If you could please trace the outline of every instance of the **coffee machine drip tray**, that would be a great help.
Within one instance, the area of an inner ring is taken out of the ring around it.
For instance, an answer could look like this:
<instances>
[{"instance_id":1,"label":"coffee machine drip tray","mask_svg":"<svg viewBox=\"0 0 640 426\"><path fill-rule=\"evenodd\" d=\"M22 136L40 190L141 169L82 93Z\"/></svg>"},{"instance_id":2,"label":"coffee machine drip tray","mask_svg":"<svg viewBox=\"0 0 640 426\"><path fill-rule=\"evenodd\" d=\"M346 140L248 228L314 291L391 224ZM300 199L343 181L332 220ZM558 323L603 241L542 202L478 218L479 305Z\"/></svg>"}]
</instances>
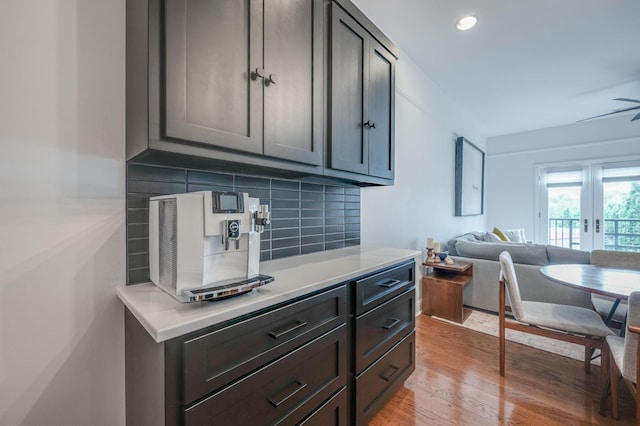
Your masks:
<instances>
[{"instance_id":1,"label":"coffee machine drip tray","mask_svg":"<svg viewBox=\"0 0 640 426\"><path fill-rule=\"evenodd\" d=\"M206 301L212 301L219 300L249 292L255 288L269 283L275 280L273 277L265 275L258 275L252 278L228 284L201 288L186 290L182 292L184 297L188 299L187 302Z\"/></svg>"}]
</instances>

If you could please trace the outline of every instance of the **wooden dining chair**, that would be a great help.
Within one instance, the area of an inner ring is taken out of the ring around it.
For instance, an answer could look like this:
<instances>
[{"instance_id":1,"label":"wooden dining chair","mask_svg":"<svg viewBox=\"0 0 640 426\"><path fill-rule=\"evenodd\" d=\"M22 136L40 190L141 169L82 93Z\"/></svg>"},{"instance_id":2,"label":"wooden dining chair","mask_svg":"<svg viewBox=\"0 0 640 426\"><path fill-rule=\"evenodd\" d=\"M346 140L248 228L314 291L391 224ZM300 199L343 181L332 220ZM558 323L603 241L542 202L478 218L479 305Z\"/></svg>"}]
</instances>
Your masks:
<instances>
[{"instance_id":1,"label":"wooden dining chair","mask_svg":"<svg viewBox=\"0 0 640 426\"><path fill-rule=\"evenodd\" d=\"M624 337L614 336L607 336L606 341L609 347L610 353L610 372L612 407L612 418L618 419L618 390L620 378L627 384L630 391L636 401L636 423L640 426L640 405L638 402L638 390L637 385L640 381L640 371L637 367L640 363L640 352L638 349L638 343L640 332L640 291L635 291L630 294L628 301L627 332Z\"/></svg>"},{"instance_id":2,"label":"wooden dining chair","mask_svg":"<svg viewBox=\"0 0 640 426\"><path fill-rule=\"evenodd\" d=\"M590 373L591 357L593 349L600 349L602 355L601 382L604 386L606 379L606 372L609 358L606 337L614 334L604 323L602 319L595 311L581 307L551 303L522 300L512 258L508 251L503 251L499 256L501 267L499 290L499 311L500 375L504 376L505 368L505 335L506 329L510 329L585 346L585 371ZM506 306L506 298L508 294L511 305ZM513 319L507 317L507 312L511 313Z\"/></svg>"}]
</instances>

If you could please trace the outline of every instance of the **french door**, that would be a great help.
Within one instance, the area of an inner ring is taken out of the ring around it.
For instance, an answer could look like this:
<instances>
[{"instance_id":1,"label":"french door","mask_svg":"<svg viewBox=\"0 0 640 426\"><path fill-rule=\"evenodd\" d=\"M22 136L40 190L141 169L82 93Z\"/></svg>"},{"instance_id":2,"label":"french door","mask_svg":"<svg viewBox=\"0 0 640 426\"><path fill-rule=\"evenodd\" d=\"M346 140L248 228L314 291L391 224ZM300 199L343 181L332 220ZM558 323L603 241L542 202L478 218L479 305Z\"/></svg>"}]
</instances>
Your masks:
<instances>
[{"instance_id":1,"label":"french door","mask_svg":"<svg viewBox=\"0 0 640 426\"><path fill-rule=\"evenodd\" d=\"M602 249L622 251L640 251L640 161L616 162L541 166L537 168L539 187L537 233L537 240L554 245L585 250Z\"/></svg>"}]
</instances>

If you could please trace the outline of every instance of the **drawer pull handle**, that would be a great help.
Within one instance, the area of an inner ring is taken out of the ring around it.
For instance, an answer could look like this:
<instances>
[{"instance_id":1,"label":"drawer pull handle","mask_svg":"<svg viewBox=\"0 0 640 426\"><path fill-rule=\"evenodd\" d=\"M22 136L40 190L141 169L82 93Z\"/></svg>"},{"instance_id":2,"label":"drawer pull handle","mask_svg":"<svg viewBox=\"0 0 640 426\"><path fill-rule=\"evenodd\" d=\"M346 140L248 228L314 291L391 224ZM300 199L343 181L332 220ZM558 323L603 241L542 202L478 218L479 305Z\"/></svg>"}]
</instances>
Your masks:
<instances>
[{"instance_id":1,"label":"drawer pull handle","mask_svg":"<svg viewBox=\"0 0 640 426\"><path fill-rule=\"evenodd\" d=\"M376 285L387 288L390 288L396 286L401 283L401 280L395 279L384 279L384 280L377 282Z\"/></svg>"},{"instance_id":2,"label":"drawer pull handle","mask_svg":"<svg viewBox=\"0 0 640 426\"><path fill-rule=\"evenodd\" d=\"M394 366L391 366L387 371L386 373L381 376L382 379L388 382L389 382L394 375L399 371L399 368Z\"/></svg>"},{"instance_id":3,"label":"drawer pull handle","mask_svg":"<svg viewBox=\"0 0 640 426\"><path fill-rule=\"evenodd\" d=\"M390 330L401 322L401 320L396 318L390 318L381 327L387 330Z\"/></svg>"},{"instance_id":4,"label":"drawer pull handle","mask_svg":"<svg viewBox=\"0 0 640 426\"><path fill-rule=\"evenodd\" d=\"M289 392L283 397L278 400L274 400L274 396L268 398L269 403L275 408L276 408L307 386L307 384L302 382L299 380L294 380L296 381L283 389L278 393Z\"/></svg>"},{"instance_id":5,"label":"drawer pull handle","mask_svg":"<svg viewBox=\"0 0 640 426\"><path fill-rule=\"evenodd\" d=\"M276 339L281 337L287 334L295 331L303 327L307 326L307 322L300 321L298 320L295 325L285 330L279 331L271 331L268 333L272 338Z\"/></svg>"}]
</instances>

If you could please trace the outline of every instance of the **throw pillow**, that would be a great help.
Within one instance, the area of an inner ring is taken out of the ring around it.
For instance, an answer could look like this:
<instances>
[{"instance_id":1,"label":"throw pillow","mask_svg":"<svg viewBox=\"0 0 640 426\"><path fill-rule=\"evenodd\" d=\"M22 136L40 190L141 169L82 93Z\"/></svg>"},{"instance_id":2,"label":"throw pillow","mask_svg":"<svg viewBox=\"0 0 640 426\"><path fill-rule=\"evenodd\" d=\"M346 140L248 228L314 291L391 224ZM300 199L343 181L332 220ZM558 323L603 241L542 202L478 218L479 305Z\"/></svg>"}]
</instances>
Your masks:
<instances>
[{"instance_id":1,"label":"throw pillow","mask_svg":"<svg viewBox=\"0 0 640 426\"><path fill-rule=\"evenodd\" d=\"M509 239L501 230L496 227L494 227L492 231L492 233L493 233L499 237L502 241L509 241Z\"/></svg>"},{"instance_id":2,"label":"throw pillow","mask_svg":"<svg viewBox=\"0 0 640 426\"><path fill-rule=\"evenodd\" d=\"M526 243L525 233L523 228L518 228L520 229L511 229L505 230L503 231L504 235L508 238L509 241L521 243Z\"/></svg>"},{"instance_id":3,"label":"throw pillow","mask_svg":"<svg viewBox=\"0 0 640 426\"><path fill-rule=\"evenodd\" d=\"M499 236L492 232L486 232L485 235L484 240L488 242L499 242L497 243L505 242Z\"/></svg>"}]
</instances>

